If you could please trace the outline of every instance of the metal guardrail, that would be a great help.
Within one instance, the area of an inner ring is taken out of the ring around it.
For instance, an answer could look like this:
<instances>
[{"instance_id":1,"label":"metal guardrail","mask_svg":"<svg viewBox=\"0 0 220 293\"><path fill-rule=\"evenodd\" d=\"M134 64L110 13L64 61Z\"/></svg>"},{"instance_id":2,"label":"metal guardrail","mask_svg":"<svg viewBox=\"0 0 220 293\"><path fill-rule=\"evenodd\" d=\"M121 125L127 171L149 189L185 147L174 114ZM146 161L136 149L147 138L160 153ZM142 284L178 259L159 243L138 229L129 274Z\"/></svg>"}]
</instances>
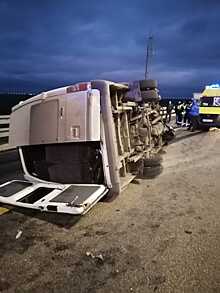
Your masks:
<instances>
[{"instance_id":1,"label":"metal guardrail","mask_svg":"<svg viewBox=\"0 0 220 293\"><path fill-rule=\"evenodd\" d=\"M0 117L0 139L3 138L7 138L9 135L9 130L10 116L8 115L3 115L1 116Z\"/></svg>"},{"instance_id":2,"label":"metal guardrail","mask_svg":"<svg viewBox=\"0 0 220 293\"><path fill-rule=\"evenodd\" d=\"M161 112L160 110L161 113L159 114L161 114L163 118L165 118L167 113L167 108L165 107L161 107ZM175 116L175 110L173 109L171 113L172 117Z\"/></svg>"},{"instance_id":3,"label":"metal guardrail","mask_svg":"<svg viewBox=\"0 0 220 293\"><path fill-rule=\"evenodd\" d=\"M10 116L8 115L0 115L0 151L3 151L11 149L9 146L8 141L9 132Z\"/></svg>"}]
</instances>

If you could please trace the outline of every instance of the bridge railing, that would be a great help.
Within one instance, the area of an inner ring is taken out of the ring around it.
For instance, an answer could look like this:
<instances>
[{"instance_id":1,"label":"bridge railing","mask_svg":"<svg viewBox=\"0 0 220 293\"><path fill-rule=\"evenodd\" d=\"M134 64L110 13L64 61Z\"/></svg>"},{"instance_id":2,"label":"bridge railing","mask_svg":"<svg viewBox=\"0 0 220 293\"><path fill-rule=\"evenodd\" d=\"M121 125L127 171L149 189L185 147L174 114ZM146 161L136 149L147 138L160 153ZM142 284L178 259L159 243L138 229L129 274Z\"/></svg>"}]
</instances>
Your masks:
<instances>
[{"instance_id":1,"label":"bridge railing","mask_svg":"<svg viewBox=\"0 0 220 293\"><path fill-rule=\"evenodd\" d=\"M5 150L9 148L8 144L9 128L10 120L10 116L8 115L0 115L0 151L3 150Z\"/></svg>"}]
</instances>

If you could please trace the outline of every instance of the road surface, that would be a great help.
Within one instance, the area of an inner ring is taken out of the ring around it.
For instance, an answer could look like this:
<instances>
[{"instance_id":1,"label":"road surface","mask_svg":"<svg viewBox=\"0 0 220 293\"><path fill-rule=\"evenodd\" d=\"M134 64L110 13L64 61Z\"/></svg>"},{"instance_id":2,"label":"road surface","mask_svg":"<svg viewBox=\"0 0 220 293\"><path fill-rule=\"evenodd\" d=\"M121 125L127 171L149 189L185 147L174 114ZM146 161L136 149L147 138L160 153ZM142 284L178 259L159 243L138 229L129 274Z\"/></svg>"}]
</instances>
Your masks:
<instances>
[{"instance_id":1,"label":"road surface","mask_svg":"<svg viewBox=\"0 0 220 293\"><path fill-rule=\"evenodd\" d=\"M180 130L177 139L164 150L162 167L154 170L155 178L141 180L141 185L137 182L130 184L129 188L112 202L100 202L86 215L82 217L63 216L52 214L41 214L36 212L14 209L0 217L0 292L36 293L51 292L89 292L106 293L133 292L192 293L190 292L209 293L220 293L220 132L216 131L205 133L191 133ZM3 159L0 164L1 180L19 175L19 165L15 166L13 162L7 162L2 165ZM20 238L16 240L16 235L20 231Z\"/></svg>"}]
</instances>

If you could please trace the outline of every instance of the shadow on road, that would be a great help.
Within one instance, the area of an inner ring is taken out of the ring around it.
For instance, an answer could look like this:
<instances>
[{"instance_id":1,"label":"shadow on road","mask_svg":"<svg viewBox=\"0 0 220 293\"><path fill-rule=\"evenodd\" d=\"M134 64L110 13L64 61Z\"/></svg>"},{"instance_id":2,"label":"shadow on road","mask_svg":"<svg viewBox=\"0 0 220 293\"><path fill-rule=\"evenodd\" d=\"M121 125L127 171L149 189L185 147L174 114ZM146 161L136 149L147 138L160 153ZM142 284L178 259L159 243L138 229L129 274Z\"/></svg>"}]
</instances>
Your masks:
<instances>
[{"instance_id":1,"label":"shadow on road","mask_svg":"<svg viewBox=\"0 0 220 293\"><path fill-rule=\"evenodd\" d=\"M12 211L10 213L23 215L24 216L30 218L35 218L49 223L54 224L59 227L69 229L73 226L80 220L81 216L76 216L68 214L62 214L47 212L41 212L37 210L31 209L27 209L18 207L14 207L6 205L1 204L1 206L4 206L9 208L10 210L12 207ZM11 215L8 213L4 215L1 217L6 217Z\"/></svg>"},{"instance_id":2,"label":"shadow on road","mask_svg":"<svg viewBox=\"0 0 220 293\"><path fill-rule=\"evenodd\" d=\"M198 131L192 132L190 132L186 130L184 132L185 135L178 136L178 133L177 136L167 145L170 145L185 139L193 137L198 135L202 135L203 133L203 136L205 132Z\"/></svg>"}]
</instances>

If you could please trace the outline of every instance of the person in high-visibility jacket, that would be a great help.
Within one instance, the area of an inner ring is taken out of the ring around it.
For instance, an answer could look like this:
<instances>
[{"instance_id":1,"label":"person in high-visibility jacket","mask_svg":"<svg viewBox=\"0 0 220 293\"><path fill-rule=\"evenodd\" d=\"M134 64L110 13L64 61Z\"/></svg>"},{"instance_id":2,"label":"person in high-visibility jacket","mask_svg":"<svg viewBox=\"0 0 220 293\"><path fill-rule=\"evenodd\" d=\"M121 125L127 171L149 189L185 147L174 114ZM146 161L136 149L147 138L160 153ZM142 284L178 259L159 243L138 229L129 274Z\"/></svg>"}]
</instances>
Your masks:
<instances>
[{"instance_id":1,"label":"person in high-visibility jacket","mask_svg":"<svg viewBox=\"0 0 220 293\"><path fill-rule=\"evenodd\" d=\"M175 109L176 115L176 121L177 125L178 125L182 126L183 120L184 105L183 104L181 101L179 101L177 106L176 107L176 111Z\"/></svg>"}]
</instances>

